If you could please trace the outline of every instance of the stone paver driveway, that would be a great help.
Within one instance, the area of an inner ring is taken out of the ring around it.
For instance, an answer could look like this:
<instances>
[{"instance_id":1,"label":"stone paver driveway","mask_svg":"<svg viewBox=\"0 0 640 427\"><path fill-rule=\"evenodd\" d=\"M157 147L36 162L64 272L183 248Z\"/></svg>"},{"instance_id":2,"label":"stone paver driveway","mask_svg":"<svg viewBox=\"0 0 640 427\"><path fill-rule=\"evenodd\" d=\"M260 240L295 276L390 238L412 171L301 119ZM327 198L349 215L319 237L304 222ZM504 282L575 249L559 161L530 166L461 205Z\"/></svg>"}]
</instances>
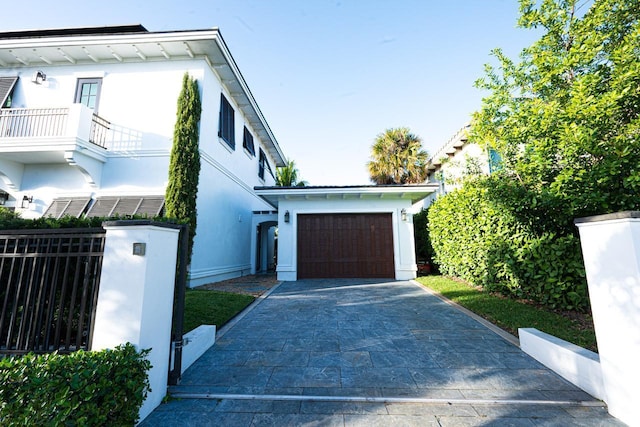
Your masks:
<instances>
[{"instance_id":1,"label":"stone paver driveway","mask_svg":"<svg viewBox=\"0 0 640 427\"><path fill-rule=\"evenodd\" d=\"M506 425L521 426L544 425L560 426L575 425L593 426L624 425L608 415L604 405L536 362L518 348L476 321L427 292L413 282L391 282L340 279L336 280L305 280L283 283L232 327L184 374L180 385L171 389L174 399L156 409L141 425L146 426L252 426L272 425L363 426L384 425L447 426Z\"/></svg>"}]
</instances>

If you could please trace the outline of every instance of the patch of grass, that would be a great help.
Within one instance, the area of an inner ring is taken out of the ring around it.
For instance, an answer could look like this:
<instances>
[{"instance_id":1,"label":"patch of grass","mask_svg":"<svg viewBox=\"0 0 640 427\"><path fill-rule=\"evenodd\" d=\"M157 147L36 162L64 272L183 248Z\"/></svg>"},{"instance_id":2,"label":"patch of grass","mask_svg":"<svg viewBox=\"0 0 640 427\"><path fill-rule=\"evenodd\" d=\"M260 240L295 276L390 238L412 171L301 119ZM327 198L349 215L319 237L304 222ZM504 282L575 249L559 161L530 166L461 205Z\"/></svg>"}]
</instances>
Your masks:
<instances>
[{"instance_id":1,"label":"patch of grass","mask_svg":"<svg viewBox=\"0 0 640 427\"><path fill-rule=\"evenodd\" d=\"M236 294L232 293L209 290L195 290L191 289L186 291L185 300L184 325L183 329L185 333L192 330L201 325L215 325L219 328L226 323L232 318L255 300L254 296Z\"/></svg>"},{"instance_id":2,"label":"patch of grass","mask_svg":"<svg viewBox=\"0 0 640 427\"><path fill-rule=\"evenodd\" d=\"M475 313L500 327L517 336L518 328L534 328L593 351L597 351L595 334L590 316L576 314L569 319L569 313L561 314L527 302L510 299L497 295L491 294L460 281L441 276L423 276L416 280L422 284Z\"/></svg>"}]
</instances>

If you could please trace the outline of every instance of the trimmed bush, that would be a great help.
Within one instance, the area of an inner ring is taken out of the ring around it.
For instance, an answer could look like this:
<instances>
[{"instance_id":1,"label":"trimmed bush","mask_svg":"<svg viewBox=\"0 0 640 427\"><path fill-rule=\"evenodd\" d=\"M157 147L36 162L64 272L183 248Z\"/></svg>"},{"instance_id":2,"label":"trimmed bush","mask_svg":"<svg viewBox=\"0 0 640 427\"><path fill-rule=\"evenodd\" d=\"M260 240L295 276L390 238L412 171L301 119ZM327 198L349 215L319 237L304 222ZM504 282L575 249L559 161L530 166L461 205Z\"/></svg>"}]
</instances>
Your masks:
<instances>
[{"instance_id":1,"label":"trimmed bush","mask_svg":"<svg viewBox=\"0 0 640 427\"><path fill-rule=\"evenodd\" d=\"M0 230L44 229L84 228L88 228L101 227L103 222L107 221L128 220L150 220L158 222L173 223L182 224L187 223L187 220L178 220L171 218L160 216L149 217L145 215L138 215L103 217L84 217L78 218L70 216L65 216L59 219L47 217L42 217L34 219L24 219L19 217L19 215L6 209L0 208Z\"/></svg>"},{"instance_id":2,"label":"trimmed bush","mask_svg":"<svg viewBox=\"0 0 640 427\"><path fill-rule=\"evenodd\" d=\"M134 425L138 419L138 412L150 388L147 373L152 366L146 358L149 350L138 352L132 344L125 344L110 350L95 352L80 351L64 355L55 353L43 355L29 355L0 359L0 424L13 426L40 425L54 426L107 425L119 426Z\"/></svg>"},{"instance_id":3,"label":"trimmed bush","mask_svg":"<svg viewBox=\"0 0 640 427\"><path fill-rule=\"evenodd\" d=\"M586 279L578 237L573 229L570 214L561 200L547 192L529 190L505 177L494 175L489 177L481 177L465 182L463 187L438 199L430 208L428 216L430 238L435 254L434 258L443 274L459 277L488 290L520 298L527 298L550 307L573 310L585 310L588 306Z\"/></svg>"}]
</instances>

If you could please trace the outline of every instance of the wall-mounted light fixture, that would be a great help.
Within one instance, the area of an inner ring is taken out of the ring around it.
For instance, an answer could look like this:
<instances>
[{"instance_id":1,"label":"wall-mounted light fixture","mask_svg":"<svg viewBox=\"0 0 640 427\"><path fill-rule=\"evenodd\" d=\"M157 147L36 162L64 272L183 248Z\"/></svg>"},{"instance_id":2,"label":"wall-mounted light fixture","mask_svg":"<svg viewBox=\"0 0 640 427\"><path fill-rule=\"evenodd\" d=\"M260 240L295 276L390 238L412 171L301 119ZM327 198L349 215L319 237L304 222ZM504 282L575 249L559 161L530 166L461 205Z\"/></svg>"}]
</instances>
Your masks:
<instances>
[{"instance_id":1,"label":"wall-mounted light fixture","mask_svg":"<svg viewBox=\"0 0 640 427\"><path fill-rule=\"evenodd\" d=\"M0 190L0 206L5 205L6 202L9 198L9 194L6 192L2 190Z\"/></svg>"},{"instance_id":2,"label":"wall-mounted light fixture","mask_svg":"<svg viewBox=\"0 0 640 427\"><path fill-rule=\"evenodd\" d=\"M36 84L42 84L45 80L46 82L46 74L43 72L39 70L33 73L31 81Z\"/></svg>"},{"instance_id":3,"label":"wall-mounted light fixture","mask_svg":"<svg viewBox=\"0 0 640 427\"><path fill-rule=\"evenodd\" d=\"M30 196L24 195L22 200L21 207L23 209L28 209L31 202L32 203L33 201L33 196Z\"/></svg>"},{"instance_id":4,"label":"wall-mounted light fixture","mask_svg":"<svg viewBox=\"0 0 640 427\"><path fill-rule=\"evenodd\" d=\"M289 211L286 211L284 215L284 221L285 223L289 223L290 221L290 215Z\"/></svg>"},{"instance_id":5,"label":"wall-mounted light fixture","mask_svg":"<svg viewBox=\"0 0 640 427\"><path fill-rule=\"evenodd\" d=\"M407 213L406 209L402 209L401 212L401 217L402 221L406 222L407 220Z\"/></svg>"}]
</instances>

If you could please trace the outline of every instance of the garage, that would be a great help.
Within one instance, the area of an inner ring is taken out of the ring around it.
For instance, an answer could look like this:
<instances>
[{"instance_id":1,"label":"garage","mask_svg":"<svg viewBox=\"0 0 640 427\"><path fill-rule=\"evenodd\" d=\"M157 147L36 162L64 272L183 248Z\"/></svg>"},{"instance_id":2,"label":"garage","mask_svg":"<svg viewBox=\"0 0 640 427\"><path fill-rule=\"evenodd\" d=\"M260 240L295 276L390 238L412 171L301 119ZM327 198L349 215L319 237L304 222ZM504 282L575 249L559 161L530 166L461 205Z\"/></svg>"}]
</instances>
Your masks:
<instances>
[{"instance_id":1,"label":"garage","mask_svg":"<svg viewBox=\"0 0 640 427\"><path fill-rule=\"evenodd\" d=\"M395 277L392 217L391 213L377 213L365 214L345 213L343 214L300 214L297 218L297 266L298 278L391 278Z\"/></svg>"},{"instance_id":2,"label":"garage","mask_svg":"<svg viewBox=\"0 0 640 427\"><path fill-rule=\"evenodd\" d=\"M421 209L420 201L437 190L438 186L434 184L414 185L267 187L254 187L256 194L277 210L277 250L276 269L278 280L287 281L316 278L366 278L408 280L416 277L417 268L415 254L412 214Z\"/></svg>"}]
</instances>

